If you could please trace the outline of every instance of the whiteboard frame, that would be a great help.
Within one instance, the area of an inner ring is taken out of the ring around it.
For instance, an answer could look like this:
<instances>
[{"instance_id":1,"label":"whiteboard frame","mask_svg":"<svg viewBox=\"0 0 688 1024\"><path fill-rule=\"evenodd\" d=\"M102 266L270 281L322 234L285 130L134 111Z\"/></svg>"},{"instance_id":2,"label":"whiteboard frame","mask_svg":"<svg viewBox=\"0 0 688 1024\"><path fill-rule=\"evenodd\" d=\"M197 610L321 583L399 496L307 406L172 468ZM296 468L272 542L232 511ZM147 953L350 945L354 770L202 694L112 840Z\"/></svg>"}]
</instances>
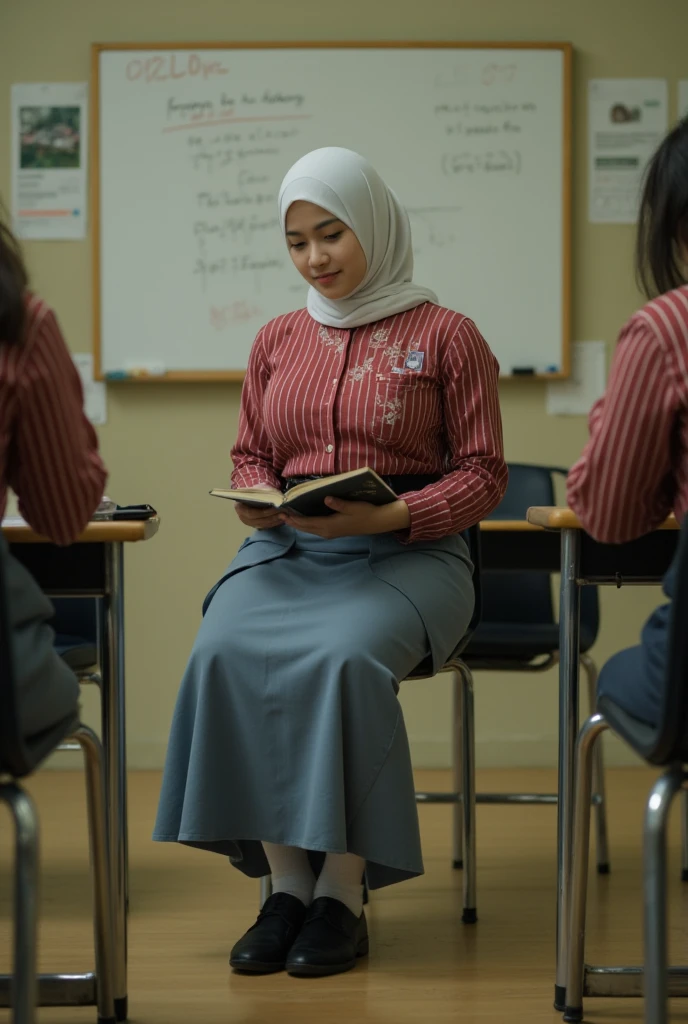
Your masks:
<instances>
[{"instance_id":1,"label":"whiteboard frame","mask_svg":"<svg viewBox=\"0 0 688 1024\"><path fill-rule=\"evenodd\" d=\"M538 380L566 379L570 376L571 360L571 205L572 74L573 45L565 42L506 42L378 40L361 41L195 42L154 43L150 42L98 43L91 44L91 94L90 153L92 169L90 199L93 274L92 285L94 379L103 380L101 353L101 258L100 189L100 54L111 51L290 49L426 49L559 50L563 57L562 109L563 141L562 168L562 311L560 372L528 375L508 375L499 379ZM206 371L184 371L167 371L164 375L154 377L138 376L128 378L123 383L180 382L243 382L246 370Z\"/></svg>"}]
</instances>

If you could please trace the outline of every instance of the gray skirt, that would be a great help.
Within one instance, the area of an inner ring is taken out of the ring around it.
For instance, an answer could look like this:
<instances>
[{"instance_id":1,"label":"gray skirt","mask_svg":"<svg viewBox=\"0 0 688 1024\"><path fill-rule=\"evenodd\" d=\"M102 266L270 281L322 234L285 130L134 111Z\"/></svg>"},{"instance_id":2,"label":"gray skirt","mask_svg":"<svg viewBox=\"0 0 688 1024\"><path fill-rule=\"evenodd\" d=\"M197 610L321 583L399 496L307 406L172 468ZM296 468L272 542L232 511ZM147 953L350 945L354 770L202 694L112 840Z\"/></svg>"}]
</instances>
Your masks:
<instances>
[{"instance_id":1,"label":"gray skirt","mask_svg":"<svg viewBox=\"0 0 688 1024\"><path fill-rule=\"evenodd\" d=\"M181 687L173 719L154 837L156 841L178 842L223 854L246 875L256 878L270 871L262 847L263 840L313 851L358 854L366 860L368 884L374 889L423 873L410 754L397 685L428 656L437 670L457 646L470 620L474 601L469 554L460 535L403 545L391 534L326 541L284 526L249 537L204 603L204 616Z\"/></svg>"}]
</instances>

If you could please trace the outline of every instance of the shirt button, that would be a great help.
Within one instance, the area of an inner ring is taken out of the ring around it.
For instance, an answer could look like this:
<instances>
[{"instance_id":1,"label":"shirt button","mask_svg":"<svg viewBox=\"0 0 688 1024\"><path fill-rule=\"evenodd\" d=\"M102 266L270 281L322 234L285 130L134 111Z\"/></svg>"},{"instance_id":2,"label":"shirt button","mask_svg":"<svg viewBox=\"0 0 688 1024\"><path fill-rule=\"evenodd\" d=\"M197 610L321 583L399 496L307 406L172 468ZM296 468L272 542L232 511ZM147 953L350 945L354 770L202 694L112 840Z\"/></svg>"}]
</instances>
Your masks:
<instances>
[{"instance_id":1,"label":"shirt button","mask_svg":"<svg viewBox=\"0 0 688 1024\"><path fill-rule=\"evenodd\" d=\"M332 444L328 444L325 449L327 453L332 453L333 451L333 446Z\"/></svg>"},{"instance_id":2,"label":"shirt button","mask_svg":"<svg viewBox=\"0 0 688 1024\"><path fill-rule=\"evenodd\" d=\"M337 384L338 380L337 378L333 378L332 380L332 384Z\"/></svg>"}]
</instances>

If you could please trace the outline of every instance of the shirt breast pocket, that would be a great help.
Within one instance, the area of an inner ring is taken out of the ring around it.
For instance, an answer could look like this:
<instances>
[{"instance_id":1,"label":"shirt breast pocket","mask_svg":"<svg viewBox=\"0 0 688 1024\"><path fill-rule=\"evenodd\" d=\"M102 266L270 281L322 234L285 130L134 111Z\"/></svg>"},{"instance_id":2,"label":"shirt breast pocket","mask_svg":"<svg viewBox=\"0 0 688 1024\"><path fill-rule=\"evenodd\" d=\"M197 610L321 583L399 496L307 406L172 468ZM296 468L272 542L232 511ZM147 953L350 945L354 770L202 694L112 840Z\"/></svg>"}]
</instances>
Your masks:
<instances>
[{"instance_id":1,"label":"shirt breast pocket","mask_svg":"<svg viewBox=\"0 0 688 1024\"><path fill-rule=\"evenodd\" d=\"M377 374L372 412L371 433L376 442L393 447L398 444L403 444L414 438L417 432L430 428L434 428L439 415L439 389L436 381L425 377L390 374Z\"/></svg>"}]
</instances>

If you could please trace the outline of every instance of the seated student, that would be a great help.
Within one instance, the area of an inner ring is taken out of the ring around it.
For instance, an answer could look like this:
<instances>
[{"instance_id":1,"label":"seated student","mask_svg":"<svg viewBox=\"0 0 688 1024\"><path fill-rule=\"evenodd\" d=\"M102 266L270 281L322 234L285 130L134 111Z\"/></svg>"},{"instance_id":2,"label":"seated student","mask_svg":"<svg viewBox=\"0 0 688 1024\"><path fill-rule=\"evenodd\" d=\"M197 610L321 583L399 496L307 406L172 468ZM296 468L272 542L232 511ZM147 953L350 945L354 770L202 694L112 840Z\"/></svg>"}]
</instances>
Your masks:
<instances>
[{"instance_id":1,"label":"seated student","mask_svg":"<svg viewBox=\"0 0 688 1024\"><path fill-rule=\"evenodd\" d=\"M623 542L640 536L659 526L672 509L681 522L688 512L688 118L680 122L661 144L649 165L641 205L636 254L638 277L650 301L626 324L619 339L605 396L595 405L590 414L590 438L581 457L568 476L568 502L590 535L603 542ZM640 646L619 652L605 665L599 680L599 692L608 695L630 714L653 725L657 723L665 665L670 605L660 607L645 625ZM666 597L673 597L673 566L663 582Z\"/></svg>"},{"instance_id":2,"label":"seated student","mask_svg":"<svg viewBox=\"0 0 688 1024\"><path fill-rule=\"evenodd\" d=\"M360 885L365 868L371 889L402 881L423 873L409 746L397 694L399 682L430 654L439 666L460 640L472 616L474 597L468 548L460 534L498 505L506 486L495 358L469 318L439 305L433 292L414 283L410 225L402 204L366 160L347 149L327 148L306 155L287 174L278 197L282 230L294 268L309 282L308 308L280 316L260 331L250 356L234 458L233 484L279 490L301 479L370 466L386 477L399 499L383 507L328 498L330 517L300 517L238 505L239 518L254 532L206 600L204 618L178 695L155 833L158 841L177 841L229 856L233 865L251 877L272 873L274 889L255 926L235 945L229 961L236 970L322 976L347 970L369 949ZM316 883L311 863L317 853L323 868Z\"/></svg>"},{"instance_id":3,"label":"seated student","mask_svg":"<svg viewBox=\"0 0 688 1024\"><path fill-rule=\"evenodd\" d=\"M28 277L18 243L0 220L0 520L4 513L10 486L18 496L21 515L36 530L62 546L75 542L102 498L106 472L98 453L96 434L84 414L80 379L51 309L28 289ZM24 735L29 737L52 727L75 709L79 693L76 678L52 650L52 631L46 623L53 615L52 606L24 567L4 551L19 694L19 715Z\"/></svg>"}]
</instances>

